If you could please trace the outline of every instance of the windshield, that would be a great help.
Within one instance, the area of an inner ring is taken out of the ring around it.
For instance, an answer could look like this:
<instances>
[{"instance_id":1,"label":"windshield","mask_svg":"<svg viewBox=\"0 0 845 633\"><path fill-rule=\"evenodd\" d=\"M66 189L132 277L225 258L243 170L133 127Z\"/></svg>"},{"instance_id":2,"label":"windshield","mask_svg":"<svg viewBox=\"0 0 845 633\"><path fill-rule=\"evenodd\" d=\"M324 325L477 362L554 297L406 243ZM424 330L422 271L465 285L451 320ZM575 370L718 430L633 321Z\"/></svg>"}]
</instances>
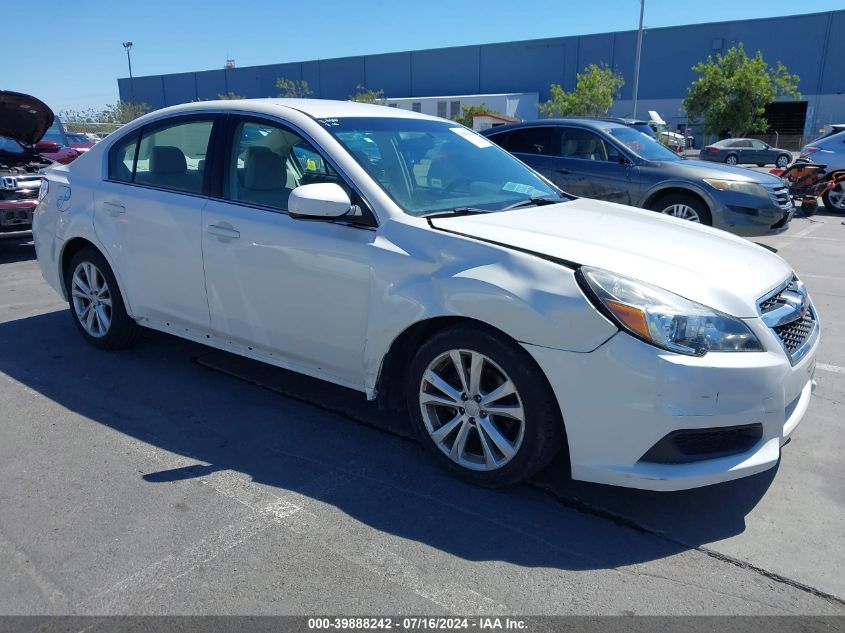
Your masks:
<instances>
[{"instance_id":1,"label":"windshield","mask_svg":"<svg viewBox=\"0 0 845 633\"><path fill-rule=\"evenodd\" d=\"M631 151L641 158L652 161L677 161L683 159L654 139L628 127L614 127L607 130L611 135L623 144Z\"/></svg>"},{"instance_id":2,"label":"windshield","mask_svg":"<svg viewBox=\"0 0 845 633\"><path fill-rule=\"evenodd\" d=\"M432 119L386 118L347 118L320 120L325 127L350 153L404 211L411 215L418 216L459 209L498 211L533 198L563 199L566 195L544 180L518 160L485 138L457 124Z\"/></svg>"}]
</instances>

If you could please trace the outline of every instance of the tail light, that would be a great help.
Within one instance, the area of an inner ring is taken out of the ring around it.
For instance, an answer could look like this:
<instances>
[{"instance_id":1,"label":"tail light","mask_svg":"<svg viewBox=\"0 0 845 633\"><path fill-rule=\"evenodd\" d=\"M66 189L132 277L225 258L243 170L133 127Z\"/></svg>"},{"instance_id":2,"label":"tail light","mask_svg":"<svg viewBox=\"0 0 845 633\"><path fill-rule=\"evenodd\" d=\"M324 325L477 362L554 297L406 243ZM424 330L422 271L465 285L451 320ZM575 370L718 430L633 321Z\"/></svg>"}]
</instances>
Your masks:
<instances>
[{"instance_id":1,"label":"tail light","mask_svg":"<svg viewBox=\"0 0 845 633\"><path fill-rule=\"evenodd\" d=\"M39 203L49 192L49 182L46 178L42 178L37 198Z\"/></svg>"},{"instance_id":2,"label":"tail light","mask_svg":"<svg viewBox=\"0 0 845 633\"><path fill-rule=\"evenodd\" d=\"M809 158L810 157L821 149L817 147L807 147L803 149L802 148L801 155L802 157Z\"/></svg>"}]
</instances>

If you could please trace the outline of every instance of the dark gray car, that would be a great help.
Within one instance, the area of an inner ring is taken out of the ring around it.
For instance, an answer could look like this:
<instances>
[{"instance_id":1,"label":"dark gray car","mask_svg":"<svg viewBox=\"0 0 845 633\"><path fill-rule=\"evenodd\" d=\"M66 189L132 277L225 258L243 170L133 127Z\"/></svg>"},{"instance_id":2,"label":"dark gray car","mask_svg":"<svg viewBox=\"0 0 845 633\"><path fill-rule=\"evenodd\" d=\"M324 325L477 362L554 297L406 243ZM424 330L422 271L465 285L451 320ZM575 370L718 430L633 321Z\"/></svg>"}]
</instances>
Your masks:
<instances>
[{"instance_id":1,"label":"dark gray car","mask_svg":"<svg viewBox=\"0 0 845 633\"><path fill-rule=\"evenodd\" d=\"M724 229L743 236L770 235L785 231L795 210L784 183L774 176L746 169L681 158L652 138L629 127L608 121L573 119L546 119L497 127L482 133L515 155L568 193L578 196L600 199L653 210Z\"/></svg>"},{"instance_id":2,"label":"dark gray car","mask_svg":"<svg viewBox=\"0 0 845 633\"><path fill-rule=\"evenodd\" d=\"M791 153L787 150L776 148L756 139L740 138L722 140L707 146L701 149L699 159L725 163L729 165L746 164L754 164L758 166L773 164L780 168L785 168L791 161Z\"/></svg>"}]
</instances>

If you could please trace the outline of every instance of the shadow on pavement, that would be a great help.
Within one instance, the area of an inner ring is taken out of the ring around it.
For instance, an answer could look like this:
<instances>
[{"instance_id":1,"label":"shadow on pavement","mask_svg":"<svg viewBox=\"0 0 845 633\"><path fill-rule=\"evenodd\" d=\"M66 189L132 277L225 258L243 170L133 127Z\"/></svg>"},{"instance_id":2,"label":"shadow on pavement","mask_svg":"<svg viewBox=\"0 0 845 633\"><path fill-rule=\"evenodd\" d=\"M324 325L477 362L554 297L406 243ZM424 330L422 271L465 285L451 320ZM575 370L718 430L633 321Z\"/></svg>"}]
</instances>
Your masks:
<instances>
[{"instance_id":1,"label":"shadow on pavement","mask_svg":"<svg viewBox=\"0 0 845 633\"><path fill-rule=\"evenodd\" d=\"M34 246L31 238L4 238L0 234L0 264L34 260L36 257Z\"/></svg>"},{"instance_id":2,"label":"shadow on pavement","mask_svg":"<svg viewBox=\"0 0 845 633\"><path fill-rule=\"evenodd\" d=\"M202 462L186 467L136 475L152 487L204 476L221 469L245 473L256 482L276 488L280 496L291 490L333 506L372 528L431 546L469 560L500 560L520 565L580 569L612 568L658 559L745 531L745 517L765 493L775 472L695 491L655 493L573 482L557 463L550 466L534 484L504 491L489 491L465 485L442 472L419 445L407 439L410 432L404 416L379 411L360 394L319 381L226 354L163 334L147 332L135 349L117 353L102 352L87 345L77 334L65 310L0 324L0 371L77 414L148 444ZM618 527L614 523L630 523L667 535L665 539ZM315 488L312 482L330 477L337 481L327 489ZM552 492L564 505L535 490L538 486ZM249 381L273 390L259 389Z\"/></svg>"}]
</instances>

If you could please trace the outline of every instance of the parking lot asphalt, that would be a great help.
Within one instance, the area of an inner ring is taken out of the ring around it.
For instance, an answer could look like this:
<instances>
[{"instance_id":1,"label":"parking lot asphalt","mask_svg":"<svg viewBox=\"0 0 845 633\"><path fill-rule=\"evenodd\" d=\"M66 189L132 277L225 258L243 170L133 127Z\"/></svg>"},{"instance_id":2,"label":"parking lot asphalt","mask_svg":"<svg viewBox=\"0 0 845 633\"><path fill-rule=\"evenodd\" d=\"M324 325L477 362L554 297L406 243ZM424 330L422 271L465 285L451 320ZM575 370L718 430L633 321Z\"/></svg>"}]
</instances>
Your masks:
<instances>
[{"instance_id":1,"label":"parking lot asphalt","mask_svg":"<svg viewBox=\"0 0 845 633\"><path fill-rule=\"evenodd\" d=\"M111 354L88 347L75 330L66 307L41 279L30 243L0 241L0 614L422 614L445 613L478 614L845 614L845 479L843 426L845 395L845 329L838 315L845 312L845 217L822 213L812 218L797 218L784 235L756 240L786 257L809 287L823 322L816 391L808 413L784 451L779 467L760 476L694 491L655 494L570 481L555 463L533 483L504 491L481 490L462 484L440 471L422 448L409 438L406 420L380 412L349 391L150 331L133 350Z\"/></svg>"}]
</instances>

